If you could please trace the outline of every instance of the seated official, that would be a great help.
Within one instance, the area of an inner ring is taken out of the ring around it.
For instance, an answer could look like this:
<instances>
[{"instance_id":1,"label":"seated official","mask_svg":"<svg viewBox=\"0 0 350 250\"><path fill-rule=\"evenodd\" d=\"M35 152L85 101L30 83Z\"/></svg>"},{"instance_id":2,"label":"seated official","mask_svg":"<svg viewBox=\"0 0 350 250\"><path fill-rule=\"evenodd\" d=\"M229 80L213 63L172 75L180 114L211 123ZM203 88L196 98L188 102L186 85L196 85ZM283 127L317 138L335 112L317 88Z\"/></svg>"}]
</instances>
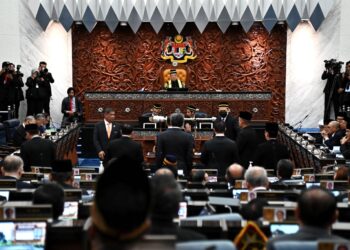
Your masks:
<instances>
[{"instance_id":1,"label":"seated official","mask_svg":"<svg viewBox=\"0 0 350 250\"><path fill-rule=\"evenodd\" d=\"M64 126L67 124L74 122L81 122L82 118L82 104L80 100L75 96L75 93L74 88L70 87L67 91L68 97L66 97L62 100L61 111L63 114L62 126Z\"/></svg>"},{"instance_id":2,"label":"seated official","mask_svg":"<svg viewBox=\"0 0 350 250\"><path fill-rule=\"evenodd\" d=\"M335 197L328 191L319 187L313 187L308 189L303 190L298 199L297 206L295 213L297 219L300 223L299 231L296 233L273 238L268 241L266 249L271 250L275 249L274 244L275 242L286 241L314 241L327 239L336 240L345 240L342 238L331 234L332 224L337 220L338 214Z\"/></svg>"},{"instance_id":3,"label":"seated official","mask_svg":"<svg viewBox=\"0 0 350 250\"><path fill-rule=\"evenodd\" d=\"M271 184L270 183L270 188L272 189L282 186L282 187L287 189L288 187L288 181L290 181L292 177L294 168L294 165L292 161L288 159L282 159L278 161L277 166L277 176L279 180L278 181Z\"/></svg>"},{"instance_id":4,"label":"seated official","mask_svg":"<svg viewBox=\"0 0 350 250\"><path fill-rule=\"evenodd\" d=\"M266 170L262 167L256 166L252 167L249 167L246 171L244 177L247 184L247 187L249 191L266 191L268 188L269 184Z\"/></svg>"},{"instance_id":5,"label":"seated official","mask_svg":"<svg viewBox=\"0 0 350 250\"><path fill-rule=\"evenodd\" d=\"M170 70L170 80L168 82L164 83L164 88L167 89L176 89L185 88L185 83L178 79L176 70L175 69L171 69L173 70Z\"/></svg>"},{"instance_id":6,"label":"seated official","mask_svg":"<svg viewBox=\"0 0 350 250\"><path fill-rule=\"evenodd\" d=\"M91 220L86 221L91 225L86 224L88 238L91 249L144 249L140 246L137 246L141 237L150 228L149 214L151 203L151 193L149 180L146 174L142 169L141 166L131 159L125 158L120 158L112 161L99 178L96 185L96 192L90 214Z\"/></svg>"},{"instance_id":7,"label":"seated official","mask_svg":"<svg viewBox=\"0 0 350 250\"><path fill-rule=\"evenodd\" d=\"M35 120L34 116L27 116L24 121L21 125L17 127L14 133L13 140L14 145L19 147L26 141L26 137L25 126L28 124L36 124L36 120Z\"/></svg>"},{"instance_id":8,"label":"seated official","mask_svg":"<svg viewBox=\"0 0 350 250\"><path fill-rule=\"evenodd\" d=\"M1 167L2 176L0 176L0 179L4 180L8 179L9 180L16 180L16 183L17 189L30 189L35 187L30 184L22 181L20 179L24 171L23 169L23 165L24 165L23 161L20 157L13 155L9 155L11 156L8 156L4 159L2 169Z\"/></svg>"},{"instance_id":9,"label":"seated official","mask_svg":"<svg viewBox=\"0 0 350 250\"><path fill-rule=\"evenodd\" d=\"M51 204L52 206L53 217L54 221L57 221L59 217L63 214L64 208L64 191L60 185L53 183L45 183L37 188L34 193L33 196L33 204Z\"/></svg>"},{"instance_id":10,"label":"seated official","mask_svg":"<svg viewBox=\"0 0 350 250\"><path fill-rule=\"evenodd\" d=\"M71 161L72 160L54 160L52 164L52 172L50 178L50 180L55 182L60 185L63 189L73 189L74 176L73 171L73 167Z\"/></svg>"},{"instance_id":11,"label":"seated official","mask_svg":"<svg viewBox=\"0 0 350 250\"><path fill-rule=\"evenodd\" d=\"M347 123L346 132L345 136L340 140L341 147L340 148L342 154L345 159L350 159L350 123Z\"/></svg>"},{"instance_id":12,"label":"seated official","mask_svg":"<svg viewBox=\"0 0 350 250\"><path fill-rule=\"evenodd\" d=\"M341 145L340 141L343 136L343 132L340 129L339 123L337 121L333 121L328 124L330 133L328 136L328 134L322 133L323 138L324 140L324 144L331 150L332 150L334 146L339 146Z\"/></svg>"},{"instance_id":13,"label":"seated official","mask_svg":"<svg viewBox=\"0 0 350 250\"><path fill-rule=\"evenodd\" d=\"M150 112L146 112L142 114L139 118L139 125L142 129L144 123L152 123L154 122L149 119L155 116L164 116L162 113L162 108L161 104L154 104L150 110ZM161 122L157 123L157 128L160 127L165 128L165 122Z\"/></svg>"},{"instance_id":14,"label":"seated official","mask_svg":"<svg viewBox=\"0 0 350 250\"><path fill-rule=\"evenodd\" d=\"M151 224L150 234L159 235L176 235L176 242L190 241L197 240L201 240L205 239L205 236L190 230L184 229L179 227L173 222L174 218L178 218L179 204L183 200L182 195L181 188L172 175L155 175L151 180L153 204L151 218L152 223Z\"/></svg>"},{"instance_id":15,"label":"seated official","mask_svg":"<svg viewBox=\"0 0 350 250\"><path fill-rule=\"evenodd\" d=\"M229 183L231 187L234 187L235 185L235 181L237 180L241 180L244 178L244 174L245 170L242 166L236 163L232 164L226 169L225 180Z\"/></svg>"}]
</instances>

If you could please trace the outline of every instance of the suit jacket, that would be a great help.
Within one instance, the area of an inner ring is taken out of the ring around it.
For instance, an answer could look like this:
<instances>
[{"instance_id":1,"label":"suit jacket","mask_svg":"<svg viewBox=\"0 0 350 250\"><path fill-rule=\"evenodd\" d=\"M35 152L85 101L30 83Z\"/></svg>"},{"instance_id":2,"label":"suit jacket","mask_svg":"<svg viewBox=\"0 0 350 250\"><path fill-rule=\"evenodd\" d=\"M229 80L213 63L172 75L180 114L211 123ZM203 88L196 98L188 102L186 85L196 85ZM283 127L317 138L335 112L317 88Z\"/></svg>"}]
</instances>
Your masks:
<instances>
[{"instance_id":1,"label":"suit jacket","mask_svg":"<svg viewBox=\"0 0 350 250\"><path fill-rule=\"evenodd\" d=\"M298 232L293 234L280 236L280 237L271 238L267 243L266 249L269 250L275 250L274 242L287 241L314 241L326 239L331 240L336 240L345 241L345 239L335 235L330 234L327 230L314 227L304 226L300 228ZM302 246L300 246L300 249L302 249Z\"/></svg>"},{"instance_id":2,"label":"suit jacket","mask_svg":"<svg viewBox=\"0 0 350 250\"><path fill-rule=\"evenodd\" d=\"M183 131L179 128L168 128L166 131L162 132L157 135L156 148L156 164L158 169L162 167L163 160L166 155L169 154L175 155L177 159L177 165L178 169L183 169L186 176L192 168L193 150L193 139L192 135Z\"/></svg>"},{"instance_id":3,"label":"suit jacket","mask_svg":"<svg viewBox=\"0 0 350 250\"><path fill-rule=\"evenodd\" d=\"M225 136L232 140L236 141L238 135L240 130L238 123L238 120L229 114L228 114L225 120L226 129L225 132ZM220 121L224 119L220 116L217 116L217 121L218 119Z\"/></svg>"},{"instance_id":4,"label":"suit jacket","mask_svg":"<svg viewBox=\"0 0 350 250\"><path fill-rule=\"evenodd\" d=\"M339 130L335 132L329 139L324 142L324 143L328 148L332 150L334 146L340 146L340 141L344 135L342 130Z\"/></svg>"},{"instance_id":5,"label":"suit jacket","mask_svg":"<svg viewBox=\"0 0 350 250\"><path fill-rule=\"evenodd\" d=\"M9 176L0 176L0 179L5 180L16 180L16 183L17 189L33 189L36 188L32 185L28 183L24 182L21 180L16 179L15 177Z\"/></svg>"},{"instance_id":6,"label":"suit jacket","mask_svg":"<svg viewBox=\"0 0 350 250\"><path fill-rule=\"evenodd\" d=\"M138 163L141 164L143 161L143 152L141 144L131 139L130 137L122 136L121 138L115 139L111 141L110 142L107 147L105 153L106 153L104 163L104 165L108 165L107 164L112 158L116 158L124 156L130 157L128 158L133 159Z\"/></svg>"},{"instance_id":7,"label":"suit jacket","mask_svg":"<svg viewBox=\"0 0 350 250\"><path fill-rule=\"evenodd\" d=\"M22 124L18 126L14 132L13 141L14 145L19 147L20 146L26 141L26 134L25 129L23 125L24 124Z\"/></svg>"},{"instance_id":8,"label":"suit jacket","mask_svg":"<svg viewBox=\"0 0 350 250\"><path fill-rule=\"evenodd\" d=\"M96 124L94 128L93 137L93 141L95 148L98 154L101 151L105 151L107 146L110 141L111 140L122 137L121 136L121 128L119 124L113 123L110 138L108 138L106 127L104 121L101 121Z\"/></svg>"},{"instance_id":9,"label":"suit jacket","mask_svg":"<svg viewBox=\"0 0 350 250\"><path fill-rule=\"evenodd\" d=\"M342 153L344 158L348 160L349 158L350 160L350 143L344 143L346 144L342 144L340 148L341 153Z\"/></svg>"},{"instance_id":10,"label":"suit jacket","mask_svg":"<svg viewBox=\"0 0 350 250\"><path fill-rule=\"evenodd\" d=\"M24 168L25 172L31 172L31 166L51 166L52 162L56 159L56 145L52 141L38 137L35 137L30 140L25 142L21 146L20 151L20 155L23 160L24 164Z\"/></svg>"},{"instance_id":11,"label":"suit jacket","mask_svg":"<svg viewBox=\"0 0 350 250\"><path fill-rule=\"evenodd\" d=\"M204 143L201 154L201 160L204 165L206 165L206 168L214 169L218 169L218 176L225 176L226 170L232 163L239 162L238 148L236 143L224 136L217 136L212 139Z\"/></svg>"},{"instance_id":12,"label":"suit jacket","mask_svg":"<svg viewBox=\"0 0 350 250\"><path fill-rule=\"evenodd\" d=\"M257 140L256 132L255 131L252 127L248 126L244 128L243 128L238 135L237 139L238 151L239 151L240 163L243 167L248 168L249 165L249 161L253 161L256 148Z\"/></svg>"},{"instance_id":13,"label":"suit jacket","mask_svg":"<svg viewBox=\"0 0 350 250\"><path fill-rule=\"evenodd\" d=\"M62 100L61 111L65 117L66 117L70 116L66 113L66 111L70 111L70 98L68 97L66 97ZM75 98L75 106L76 112L74 112L78 115L81 115L82 113L82 104L80 100L76 97Z\"/></svg>"},{"instance_id":14,"label":"suit jacket","mask_svg":"<svg viewBox=\"0 0 350 250\"><path fill-rule=\"evenodd\" d=\"M290 154L288 149L285 145L278 143L277 143L276 139L271 139L263 143L259 144L256 150L253 162L254 162L254 165L261 166L267 169L275 169L276 172L276 170L277 164L280 159L290 159Z\"/></svg>"}]
</instances>

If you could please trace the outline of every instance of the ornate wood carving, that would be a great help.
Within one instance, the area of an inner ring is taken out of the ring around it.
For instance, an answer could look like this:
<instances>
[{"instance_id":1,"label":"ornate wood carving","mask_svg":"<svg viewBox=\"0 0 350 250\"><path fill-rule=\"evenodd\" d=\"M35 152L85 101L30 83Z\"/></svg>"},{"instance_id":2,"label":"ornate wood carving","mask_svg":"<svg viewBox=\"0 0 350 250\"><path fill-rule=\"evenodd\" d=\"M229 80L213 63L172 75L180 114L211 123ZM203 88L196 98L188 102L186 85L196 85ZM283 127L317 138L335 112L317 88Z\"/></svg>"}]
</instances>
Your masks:
<instances>
[{"instance_id":1,"label":"ornate wood carving","mask_svg":"<svg viewBox=\"0 0 350 250\"><path fill-rule=\"evenodd\" d=\"M217 90L228 91L272 91L272 99L268 108L262 106L259 113L263 110L269 113L265 115L271 120L284 120L285 106L285 79L286 57L286 27L277 25L269 35L260 23L255 23L249 33L245 33L240 26L231 26L224 35L214 23L208 25L204 33L200 34L194 24L187 24L181 35L190 35L195 42L197 59L186 64L185 66L189 72L190 78L187 85L191 91L213 91ZM144 87L149 91L157 91L163 88L159 80L163 69L169 67L170 63L161 60L160 53L161 42L164 37L178 34L172 24L165 24L159 34L155 33L149 24L143 23L137 34L133 34L132 30L128 27L118 28L116 33L111 33L103 23L99 23L92 33L88 33L83 26L74 26L73 31L73 82L78 94L82 96L85 91L136 91ZM249 110L253 105L249 102L238 102L234 110Z\"/></svg>"}]
</instances>

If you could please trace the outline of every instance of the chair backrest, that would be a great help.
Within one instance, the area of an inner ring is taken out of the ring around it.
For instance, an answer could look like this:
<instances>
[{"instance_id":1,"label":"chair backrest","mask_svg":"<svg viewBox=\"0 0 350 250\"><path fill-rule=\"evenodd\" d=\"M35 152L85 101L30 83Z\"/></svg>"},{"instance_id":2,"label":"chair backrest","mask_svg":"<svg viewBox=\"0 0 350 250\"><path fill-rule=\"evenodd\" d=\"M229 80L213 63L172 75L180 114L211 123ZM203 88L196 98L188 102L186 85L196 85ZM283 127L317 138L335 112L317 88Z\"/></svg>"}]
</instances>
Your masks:
<instances>
[{"instance_id":1,"label":"chair backrest","mask_svg":"<svg viewBox=\"0 0 350 250\"><path fill-rule=\"evenodd\" d=\"M5 126L6 134L7 143L12 142L13 140L13 136L16 129L20 124L20 121L17 119L11 119L3 122L4 126Z\"/></svg>"},{"instance_id":2,"label":"chair backrest","mask_svg":"<svg viewBox=\"0 0 350 250\"><path fill-rule=\"evenodd\" d=\"M236 250L236 248L232 241L226 240L206 240L204 241L191 241L187 242L179 243L176 244L176 250L203 250L207 249L224 250Z\"/></svg>"},{"instance_id":3,"label":"chair backrest","mask_svg":"<svg viewBox=\"0 0 350 250\"><path fill-rule=\"evenodd\" d=\"M186 84L189 78L189 72L184 68L176 68L177 76L178 78L181 82ZM170 80L170 68L167 68L163 70L161 74L160 81L161 86L162 86Z\"/></svg>"},{"instance_id":4,"label":"chair backrest","mask_svg":"<svg viewBox=\"0 0 350 250\"><path fill-rule=\"evenodd\" d=\"M0 145L6 145L6 131L5 127L3 123L0 123Z\"/></svg>"},{"instance_id":5,"label":"chair backrest","mask_svg":"<svg viewBox=\"0 0 350 250\"><path fill-rule=\"evenodd\" d=\"M277 241L273 243L274 247L275 250L297 250L301 249L306 250L317 250L318 248L318 242L316 241Z\"/></svg>"}]
</instances>

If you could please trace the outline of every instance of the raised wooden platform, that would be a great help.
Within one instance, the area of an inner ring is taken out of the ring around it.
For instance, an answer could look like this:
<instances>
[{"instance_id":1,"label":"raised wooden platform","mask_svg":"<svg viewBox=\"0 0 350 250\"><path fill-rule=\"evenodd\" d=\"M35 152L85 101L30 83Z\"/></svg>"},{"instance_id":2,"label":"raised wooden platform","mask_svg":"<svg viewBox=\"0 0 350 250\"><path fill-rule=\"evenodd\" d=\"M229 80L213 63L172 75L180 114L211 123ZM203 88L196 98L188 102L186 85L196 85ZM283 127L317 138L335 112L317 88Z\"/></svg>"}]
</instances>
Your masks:
<instances>
[{"instance_id":1,"label":"raised wooden platform","mask_svg":"<svg viewBox=\"0 0 350 250\"><path fill-rule=\"evenodd\" d=\"M103 117L103 109L107 107L113 108L116 113L116 120L122 122L135 122L142 113L148 112L154 103L159 103L163 105L163 114L172 114L177 108L185 113L186 106L191 104L199 108L200 112L204 112L211 116L217 116L217 105L221 102L228 102L230 106L231 111L234 115L238 115L239 111L249 111L253 113L253 120L258 121L264 121L275 120L273 111L272 92L86 92L84 96L84 114L86 122L95 122L100 121Z\"/></svg>"}]
</instances>

